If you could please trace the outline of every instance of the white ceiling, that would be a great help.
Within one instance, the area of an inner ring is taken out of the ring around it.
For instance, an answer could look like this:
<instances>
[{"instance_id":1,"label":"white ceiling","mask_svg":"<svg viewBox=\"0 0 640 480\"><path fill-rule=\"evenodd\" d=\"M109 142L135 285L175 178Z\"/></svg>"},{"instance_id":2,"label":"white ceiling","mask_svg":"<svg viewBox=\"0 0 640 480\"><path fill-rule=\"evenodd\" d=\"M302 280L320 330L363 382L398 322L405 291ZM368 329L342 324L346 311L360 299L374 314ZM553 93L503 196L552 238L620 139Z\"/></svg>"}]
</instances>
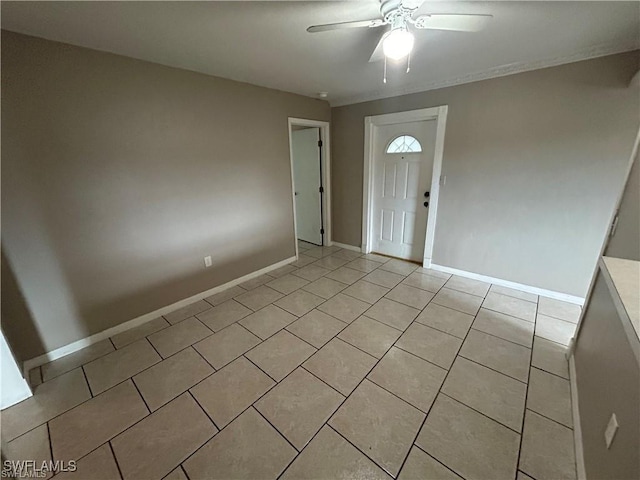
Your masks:
<instances>
[{"instance_id":1,"label":"white ceiling","mask_svg":"<svg viewBox=\"0 0 640 480\"><path fill-rule=\"evenodd\" d=\"M380 4L375 0L341 2L316 1L208 2L19 2L1 1L1 28L54 40L310 96L325 90L332 106L414 92L640 48L640 2L546 2L456 2L426 1L419 12L466 13L489 13L495 16L486 30L477 34L442 31L416 31L416 46L409 75L402 67L390 68L387 85L382 83L382 63L367 63L383 30L365 28L310 34L305 29L314 24L377 18Z\"/></svg>"}]
</instances>

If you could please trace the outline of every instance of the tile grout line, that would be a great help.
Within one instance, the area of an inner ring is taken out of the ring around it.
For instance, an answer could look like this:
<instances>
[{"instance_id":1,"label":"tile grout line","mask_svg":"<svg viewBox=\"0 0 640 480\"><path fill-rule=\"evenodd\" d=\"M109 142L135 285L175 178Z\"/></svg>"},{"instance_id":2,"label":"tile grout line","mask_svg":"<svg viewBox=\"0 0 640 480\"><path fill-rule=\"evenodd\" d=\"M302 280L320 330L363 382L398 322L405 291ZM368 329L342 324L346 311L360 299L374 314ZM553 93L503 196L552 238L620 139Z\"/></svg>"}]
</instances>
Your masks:
<instances>
[{"instance_id":1,"label":"tile grout line","mask_svg":"<svg viewBox=\"0 0 640 480\"><path fill-rule=\"evenodd\" d=\"M110 445L117 466L120 472L120 469L117 458L114 451L111 443L114 439L123 434L127 431L139 424L144 420L150 417L153 414L147 415L137 421L122 431L115 435L106 442ZM175 397L173 399L157 409L154 413L186 393L192 394L188 389L187 391L183 392ZM217 430L217 427L213 421L199 404L194 397L194 400L198 406L209 419ZM185 459L167 473L167 475L180 466L187 459ZM219 432L216 432L203 443L203 445L213 438ZM104 445L104 443L98 447L90 452L89 453L93 452ZM187 458L191 456L191 455L196 452L192 452ZM85 454L82 458L84 458L89 454ZM195 450L197 450L201 447L199 447ZM120 475L124 478L124 476Z\"/></svg>"},{"instance_id":2,"label":"tile grout line","mask_svg":"<svg viewBox=\"0 0 640 480\"><path fill-rule=\"evenodd\" d=\"M254 409L261 418L265 420L277 433L280 436L293 448L296 453L294 456L294 460L298 456L301 451L279 430L265 415L263 415L261 411L256 407L255 402L249 407Z\"/></svg>"},{"instance_id":3,"label":"tile grout line","mask_svg":"<svg viewBox=\"0 0 640 480\"><path fill-rule=\"evenodd\" d=\"M76 459L76 463L84 459L89 455L93 453L97 450L101 448L110 442L111 439L108 440L91 450L87 453Z\"/></svg>"},{"instance_id":4,"label":"tile grout line","mask_svg":"<svg viewBox=\"0 0 640 480\"><path fill-rule=\"evenodd\" d=\"M200 403L195 396L191 390L192 389L189 389L185 392L187 392L197 405L209 419L217 430L219 431L214 434L214 436L221 431L221 430L214 420ZM210 439L209 439L204 443L206 444ZM213 438L213 435L212 437L209 438Z\"/></svg>"},{"instance_id":5,"label":"tile grout line","mask_svg":"<svg viewBox=\"0 0 640 480\"><path fill-rule=\"evenodd\" d=\"M525 410L528 410L558 425L573 431L573 428L566 425L558 421L531 408L525 408Z\"/></svg>"},{"instance_id":6,"label":"tile grout line","mask_svg":"<svg viewBox=\"0 0 640 480\"><path fill-rule=\"evenodd\" d=\"M474 328L472 324L469 330L474 330L481 333L491 336L518 346L532 350L533 344L533 337L536 335L532 335L532 340L531 347L513 341L499 336L495 334L484 331L477 328ZM474 318L474 323L475 321L475 316ZM434 328L436 327L431 327ZM446 333L448 332L443 332Z\"/></svg>"},{"instance_id":7,"label":"tile grout line","mask_svg":"<svg viewBox=\"0 0 640 480\"><path fill-rule=\"evenodd\" d=\"M416 442L420 434L423 429L430 414L440 394L444 394L442 390L450 373L453 363L458 355L464 344L471 328L469 328L457 351L453 361L451 365L447 370L444 378L440 385L432 403L427 413L411 443L412 446L415 445L417 446ZM398 474L401 472L405 465L408 458L408 453L407 455L402 463L400 468ZM446 283L440 289L438 293L445 287ZM475 321L477 314L476 314L473 321L471 327ZM435 456L433 458L437 459ZM410 448L409 451L410 454Z\"/></svg>"},{"instance_id":8,"label":"tile grout line","mask_svg":"<svg viewBox=\"0 0 640 480\"><path fill-rule=\"evenodd\" d=\"M78 365L70 369L60 373L46 380L48 382L74 370L79 367L83 366L94 361L104 357L118 350L114 346L114 350L107 352ZM54 363L78 352L73 352L50 362L48 362L40 366L40 367ZM41 369L41 375L42 381L41 385L45 383L44 376ZM79 352L96 344L101 342L97 342L82 349L78 351Z\"/></svg>"},{"instance_id":9,"label":"tile grout line","mask_svg":"<svg viewBox=\"0 0 640 480\"><path fill-rule=\"evenodd\" d=\"M344 400L336 409L329 419L322 425L318 431L319 432L325 425L331 428L339 435L371 461L380 468L387 473L387 470L376 462L375 460L368 456L368 455L355 445L348 439L341 434L328 423L335 414L344 404L364 381L365 379L370 381L372 383L376 384L367 378L373 371L390 350L394 347L397 342L404 334L404 331L403 334L399 336L379 359L378 358L372 367L371 367L365 375L351 391L348 396L346 395ZM394 396L413 408L415 408L420 412L424 413L422 410L418 409L405 400L402 399L396 395L391 392L389 392L385 389L383 389ZM419 428L415 438L414 439L411 444L412 446L415 442L415 440L419 434L425 421L428 416L428 411L425 415L425 418L421 424L420 428ZM398 471L398 476L400 472L401 472L410 452L411 448L410 447ZM446 379L446 374L442 383L436 394L436 398L441 389L442 385ZM415 322L415 318L407 327L407 330ZM435 397L434 401L431 406L429 411L435 402ZM372 356L373 358L377 358L371 355L367 353L367 355ZM324 381L318 377L317 378L325 383ZM332 338L334 339L337 338L337 335ZM421 311L426 308L426 304L425 306ZM358 348L355 345L354 348ZM430 303L428 301L427 305ZM311 443L310 441L307 445ZM349 342L344 342L347 343ZM448 375L448 370L447 373ZM378 387L381 388L383 387ZM317 431L316 434L317 436Z\"/></svg>"},{"instance_id":10,"label":"tile grout line","mask_svg":"<svg viewBox=\"0 0 640 480\"><path fill-rule=\"evenodd\" d=\"M439 368L448 371L449 369L435 363L434 362L421 357L418 355L402 348L396 345L395 345L391 348L395 348L399 350L416 358L426 362L431 365Z\"/></svg>"},{"instance_id":11,"label":"tile grout line","mask_svg":"<svg viewBox=\"0 0 640 480\"><path fill-rule=\"evenodd\" d=\"M150 336L144 336L145 339L156 353L162 360L160 361L164 361L164 359L163 357L153 344L148 337ZM180 352L175 352L178 353ZM142 372L137 372L140 373ZM169 358L168 356L167 358Z\"/></svg>"},{"instance_id":12,"label":"tile grout line","mask_svg":"<svg viewBox=\"0 0 640 480\"><path fill-rule=\"evenodd\" d=\"M529 390L529 386L531 378L531 372L533 356L533 346L535 335L535 320L537 320L537 317L539 306L537 301L535 305L536 305L534 319L534 337L532 340L532 345L529 360L529 366L527 380L527 384L525 392L525 398L523 415L522 417L521 432L519 444L518 453L516 461L516 476L519 469L522 455L522 449L525 430L525 421L526 417L528 400Z\"/></svg>"},{"instance_id":13,"label":"tile grout line","mask_svg":"<svg viewBox=\"0 0 640 480\"><path fill-rule=\"evenodd\" d=\"M540 367L532 364L531 367L532 368L550 375L556 378L561 379L567 382L570 382L570 380L555 373L551 372L548 371L543 368Z\"/></svg>"},{"instance_id":14,"label":"tile grout line","mask_svg":"<svg viewBox=\"0 0 640 480\"><path fill-rule=\"evenodd\" d=\"M549 315L539 313L535 316L543 316L566 323L576 326L578 325L577 323L572 321L556 317Z\"/></svg>"},{"instance_id":15,"label":"tile grout line","mask_svg":"<svg viewBox=\"0 0 640 480\"><path fill-rule=\"evenodd\" d=\"M348 296L353 299L360 301L369 305L369 309L371 307L381 299L384 298L384 295L379 298L373 304L368 301L363 300L352 295L346 292L347 288L341 292L344 295ZM349 286L352 286L358 282L353 282L355 283Z\"/></svg>"},{"instance_id":16,"label":"tile grout line","mask_svg":"<svg viewBox=\"0 0 640 480\"><path fill-rule=\"evenodd\" d=\"M275 381L275 385L272 386L272 388L279 384L280 382L278 381L260 367L244 354L241 356L252 364L252 365L258 369L263 373L269 377L274 383ZM283 379L281 381L285 379L283 377ZM244 352L247 353L249 352Z\"/></svg>"},{"instance_id":17,"label":"tile grout line","mask_svg":"<svg viewBox=\"0 0 640 480\"><path fill-rule=\"evenodd\" d=\"M93 395L93 394L90 383L89 384L88 378L85 371L84 367L86 364L82 365L81 364L80 368L82 372L87 386L90 394L90 399L94 398L98 395Z\"/></svg>"},{"instance_id":18,"label":"tile grout line","mask_svg":"<svg viewBox=\"0 0 640 480\"><path fill-rule=\"evenodd\" d=\"M374 464L379 467L377 463L365 454L349 440L333 428L329 423L331 419L340 408L341 408L351 395L366 378L366 375L348 395L345 395L337 390L322 379L318 377L312 372L308 370L301 365L300 367L326 385L330 388L339 393L344 398L331 414L328 419L324 421L320 427L312 437L306 444L305 446L283 471L278 477L278 479L282 476L296 459L297 457L301 455L306 448L311 444L313 440L325 426L331 429L342 438L360 452Z\"/></svg>"},{"instance_id":19,"label":"tile grout line","mask_svg":"<svg viewBox=\"0 0 640 480\"><path fill-rule=\"evenodd\" d=\"M457 292L462 293L476 297L486 299L486 297L489 291L489 288L486 293L482 295L479 295L474 293L470 293L469 291L462 290L458 288L455 288L451 286L446 286L446 283L445 285L447 289L453 290ZM415 287L418 288L420 287Z\"/></svg>"},{"instance_id":20,"label":"tile grout line","mask_svg":"<svg viewBox=\"0 0 640 480\"><path fill-rule=\"evenodd\" d=\"M183 461L182 463L178 465L179 466L175 468L177 469L181 469L179 470L182 471L185 476L187 480L190 480L190 478L187 473L183 466Z\"/></svg>"},{"instance_id":21,"label":"tile grout line","mask_svg":"<svg viewBox=\"0 0 640 480\"><path fill-rule=\"evenodd\" d=\"M419 447L416 442L421 432L424 427L433 407L436 402L438 397L442 393L443 395L442 389L453 366L455 359L458 355L464 344L473 324L475 321L477 315L477 311L470 326L461 342L460 347L458 347L456 354L450 366L446 371L445 375L439 387L437 392L435 394L434 399L425 415L425 417L411 443L411 447L410 446L409 451L403 461L398 472L398 476L401 473L408 459L410 453L413 446ZM452 277L451 275L447 280L434 295L431 300L427 305L431 302L440 291L445 288L446 282L447 284ZM447 468L452 471L454 471L443 463L439 461L436 457L432 457L437 461L442 464ZM429 456L433 456L429 454L425 451ZM416 321L414 318L414 322ZM438 305L437 303L434 304Z\"/></svg>"},{"instance_id":22,"label":"tile grout line","mask_svg":"<svg viewBox=\"0 0 640 480\"><path fill-rule=\"evenodd\" d=\"M441 465L449 471L463 479L465 478L458 474L453 470L445 464L440 461L430 454L424 449L422 448L418 445L414 443L412 446L424 453Z\"/></svg>"},{"instance_id":23,"label":"tile grout line","mask_svg":"<svg viewBox=\"0 0 640 480\"><path fill-rule=\"evenodd\" d=\"M357 389L364 381L367 377L376 367L388 352L392 348L402 335L398 337L382 356L378 359L376 361L363 377L351 391L348 395L341 394L343 392L337 392L345 397L341 404L337 407L329 418L329 419L324 422L320 427L312 439L305 446L305 448L310 444L317 434L321 431L324 426L327 426L333 430L342 438L350 444L360 452L367 458L384 471L387 472L386 470L359 448L355 445L352 442L337 431L329 424L330 421L336 413L346 402ZM302 365L301 366L302 368L336 391L338 391L322 379L318 377L314 374L308 370ZM400 399L400 400L409 405L413 408L417 408L412 405L404 400ZM365 352L363 352L375 359L375 357ZM336 334L330 341L338 337ZM286 468L282 473L278 478L286 472ZM398 472L398 475L401 470L401 468ZM418 411L422 412L421 410L417 409ZM303 452L301 450L300 454ZM340 339L338 340L345 341ZM361 351L363 350L357 349ZM287 468L289 468L290 464ZM425 417L426 420L426 414ZM408 451L407 454L408 457Z\"/></svg>"},{"instance_id":24,"label":"tile grout line","mask_svg":"<svg viewBox=\"0 0 640 480\"><path fill-rule=\"evenodd\" d=\"M298 367L301 368L321 382L339 394L346 399L350 394L349 395L345 395L345 394L339 391L324 380L308 369L308 368L304 367L304 364L302 364Z\"/></svg>"},{"instance_id":25,"label":"tile grout line","mask_svg":"<svg viewBox=\"0 0 640 480\"><path fill-rule=\"evenodd\" d=\"M396 475L394 475L381 465L377 462L367 455L357 446L350 440L340 432L327 421L323 426L324 427L325 425L332 430L340 437L368 459L371 462L391 478L394 479L398 478L399 474L401 473L404 462L404 460L402 464ZM408 457L411 447L407 453L407 457Z\"/></svg>"},{"instance_id":26,"label":"tile grout line","mask_svg":"<svg viewBox=\"0 0 640 480\"><path fill-rule=\"evenodd\" d=\"M408 327L408 326L403 330L397 327L383 322L371 316L367 315L368 310L367 312L365 312L357 318L355 319L357 320L360 318L364 317L367 319L372 320L385 326L391 328L396 331L399 332L404 333ZM413 318L408 325L409 325L415 321L415 318Z\"/></svg>"},{"instance_id":27,"label":"tile grout line","mask_svg":"<svg viewBox=\"0 0 640 480\"><path fill-rule=\"evenodd\" d=\"M133 377L130 377L132 383L134 387L138 393L144 404L147 409L148 413L144 418L148 417L152 412L146 400L140 391ZM157 365L157 362L156 364L153 365ZM178 397L173 397L176 398Z\"/></svg>"},{"instance_id":28,"label":"tile grout line","mask_svg":"<svg viewBox=\"0 0 640 480\"><path fill-rule=\"evenodd\" d=\"M161 319L165 321L167 325L162 327L155 331L134 340L121 346L120 348L116 347L113 341L113 337L114 337L120 334L117 334L112 337L109 337L111 341L114 345L116 351L121 349L144 338L148 338L149 336L164 330L171 327L173 325L167 321L164 316L160 316L155 319L153 319L127 331L131 331L143 325L145 325L154 320ZM120 333L125 333L124 331Z\"/></svg>"},{"instance_id":29,"label":"tile grout line","mask_svg":"<svg viewBox=\"0 0 640 480\"><path fill-rule=\"evenodd\" d=\"M279 382L273 383L275 384L271 386L248 406L235 416L225 425L221 429L217 426L205 411L205 413L211 420L218 429L218 431L181 462L181 465L194 455L208 443L213 438L218 435L225 429L230 426L233 422L248 410L253 407L257 412L257 409L253 406L264 397L294 372L297 368L288 374ZM196 399L190 390L188 390L190 394L194 399L200 408L204 411L204 409ZM280 435L284 436L277 428L273 427ZM264 373L271 378L266 372L262 372ZM257 365L256 367L262 371ZM297 454L295 458L293 459L297 458Z\"/></svg>"},{"instance_id":30,"label":"tile grout line","mask_svg":"<svg viewBox=\"0 0 640 480\"><path fill-rule=\"evenodd\" d=\"M510 298L527 302L532 303L537 305L538 303L538 299L534 300L536 301L531 300L527 300L524 298L519 297L505 293L498 292L490 288L490 292L492 292L495 294L505 296ZM536 296L537 299L540 296L536 294L530 294ZM494 285L498 286L495 284L491 284L492 286ZM511 288L509 287L503 287L506 288ZM518 289L513 289L516 290ZM524 292L527 293L529 292Z\"/></svg>"},{"instance_id":31,"label":"tile grout line","mask_svg":"<svg viewBox=\"0 0 640 480\"><path fill-rule=\"evenodd\" d=\"M428 414L422 408L415 405L409 401L404 399L384 386L379 384L373 379L366 377L367 380L388 393L398 399L405 403L406 403L422 413L426 416ZM435 396L432 403L432 405L435 401ZM373 372L372 370L368 375Z\"/></svg>"},{"instance_id":32,"label":"tile grout line","mask_svg":"<svg viewBox=\"0 0 640 480\"><path fill-rule=\"evenodd\" d=\"M553 340L547 338L540 335L534 335L537 337L544 340L552 343L556 345L562 346L564 349L568 350L568 345L563 344Z\"/></svg>"},{"instance_id":33,"label":"tile grout line","mask_svg":"<svg viewBox=\"0 0 640 480\"><path fill-rule=\"evenodd\" d=\"M526 382L506 373L502 372L473 359L467 357L462 354L458 353L455 358L460 357L470 362L480 366L511 379L523 384L526 384ZM528 370L531 368L529 365ZM527 347L522 347L525 348Z\"/></svg>"},{"instance_id":34,"label":"tile grout line","mask_svg":"<svg viewBox=\"0 0 640 480\"><path fill-rule=\"evenodd\" d=\"M260 340L260 342L256 345L252 347L248 350L244 352L236 358L238 358L246 353L264 342L280 331L279 329L278 332L277 332L264 339L254 333L245 326L239 321L235 322L235 324L236 324L250 334L256 338ZM285 312L288 313L290 312ZM296 321L295 319L294 322ZM229 327L224 327L227 328Z\"/></svg>"},{"instance_id":35,"label":"tile grout line","mask_svg":"<svg viewBox=\"0 0 640 480\"><path fill-rule=\"evenodd\" d=\"M454 401L466 407L480 415L505 428L506 428L520 436L522 435L522 432L519 432L513 428L500 421L493 418L486 413L483 412L474 407L471 406L461 400L456 398L451 395L442 391L438 392L445 396ZM522 411L526 410L526 406ZM524 412L523 417L524 419Z\"/></svg>"},{"instance_id":36,"label":"tile grout line","mask_svg":"<svg viewBox=\"0 0 640 480\"><path fill-rule=\"evenodd\" d=\"M214 373L218 370L206 359L207 358L193 346L196 344L193 344L189 347L191 348L195 351L197 355L201 358L213 369L213 373Z\"/></svg>"},{"instance_id":37,"label":"tile grout line","mask_svg":"<svg viewBox=\"0 0 640 480\"><path fill-rule=\"evenodd\" d=\"M436 299L436 295L434 295L433 299L429 302L439 306L442 307L448 308L455 311L459 313L463 313L465 314L474 316L474 320L478 314L482 306L480 305L475 313L469 313L469 312L454 308L449 305L445 305L441 304L436 301L432 301ZM439 293L442 289L440 289Z\"/></svg>"},{"instance_id":38,"label":"tile grout line","mask_svg":"<svg viewBox=\"0 0 640 480\"><path fill-rule=\"evenodd\" d=\"M304 339L296 334L287 330L286 331L295 337L314 348L316 351L301 363L299 366L313 356L322 348L332 340L335 338L337 338L339 334L347 328L349 327L349 325L345 325L339 332L332 336L330 340L326 342L320 347L319 348Z\"/></svg>"},{"instance_id":39,"label":"tile grout line","mask_svg":"<svg viewBox=\"0 0 640 480\"><path fill-rule=\"evenodd\" d=\"M546 373L563 380L570 382L570 379L567 378L550 371L546 370L540 366L534 365L532 363L531 368L536 368L536 369ZM542 337L537 337L540 338Z\"/></svg>"},{"instance_id":40,"label":"tile grout line","mask_svg":"<svg viewBox=\"0 0 640 480\"><path fill-rule=\"evenodd\" d=\"M115 463L121 479L125 478L124 477L119 463L114 451L113 446L111 443L111 440L109 440L105 443L108 444ZM99 449L102 445L98 447ZM96 447L96 449L94 451L98 449Z\"/></svg>"},{"instance_id":41,"label":"tile grout line","mask_svg":"<svg viewBox=\"0 0 640 480\"><path fill-rule=\"evenodd\" d=\"M368 352L344 339L336 335L337 336L333 338L336 338L365 354L377 360L380 360L386 355L393 345L387 350L385 352L381 357L378 357ZM402 335L401 335L397 338L399 339Z\"/></svg>"},{"instance_id":42,"label":"tile grout line","mask_svg":"<svg viewBox=\"0 0 640 480\"><path fill-rule=\"evenodd\" d=\"M494 313L498 313L499 314L508 316L519 320L525 322L536 325L535 324L535 320L531 321L517 316L505 313L500 311L485 307L484 305L483 306L482 304L480 308Z\"/></svg>"},{"instance_id":43,"label":"tile grout line","mask_svg":"<svg viewBox=\"0 0 640 480\"><path fill-rule=\"evenodd\" d=\"M49 423L47 420L46 424L48 441L49 448L49 452L51 456L51 460L54 461L55 458L53 452L53 448L51 436L51 431Z\"/></svg>"}]
</instances>

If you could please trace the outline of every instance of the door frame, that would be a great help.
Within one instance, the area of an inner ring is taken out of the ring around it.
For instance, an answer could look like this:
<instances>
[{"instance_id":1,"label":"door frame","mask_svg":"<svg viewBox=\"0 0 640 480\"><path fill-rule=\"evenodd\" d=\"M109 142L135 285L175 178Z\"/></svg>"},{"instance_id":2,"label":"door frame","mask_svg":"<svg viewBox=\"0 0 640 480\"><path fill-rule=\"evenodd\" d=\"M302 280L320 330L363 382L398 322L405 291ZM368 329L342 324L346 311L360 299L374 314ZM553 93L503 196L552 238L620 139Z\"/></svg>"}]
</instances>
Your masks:
<instances>
[{"instance_id":1,"label":"door frame","mask_svg":"<svg viewBox=\"0 0 640 480\"><path fill-rule=\"evenodd\" d=\"M325 121L288 117L289 152L291 172L291 187L295 250L296 258L299 258L295 196L295 189L294 166L292 139L293 126L315 127L320 129L320 140L322 141L321 156L321 167L322 171L321 178L323 189L322 200L321 204L322 210L322 223L324 227L324 234L323 238L324 246L328 246L332 245L331 226L331 196L330 173L330 123Z\"/></svg>"},{"instance_id":2,"label":"door frame","mask_svg":"<svg viewBox=\"0 0 640 480\"><path fill-rule=\"evenodd\" d=\"M423 257L423 265L426 269L431 266L435 234L443 155L445 131L448 106L443 105L436 107L365 117L364 122L365 132L364 155L363 196L362 235L361 248L363 253L370 253L372 248L373 208L373 199L374 181L373 176L375 127L436 119L436 136L434 148L434 159L427 225L425 239L425 245Z\"/></svg>"}]
</instances>

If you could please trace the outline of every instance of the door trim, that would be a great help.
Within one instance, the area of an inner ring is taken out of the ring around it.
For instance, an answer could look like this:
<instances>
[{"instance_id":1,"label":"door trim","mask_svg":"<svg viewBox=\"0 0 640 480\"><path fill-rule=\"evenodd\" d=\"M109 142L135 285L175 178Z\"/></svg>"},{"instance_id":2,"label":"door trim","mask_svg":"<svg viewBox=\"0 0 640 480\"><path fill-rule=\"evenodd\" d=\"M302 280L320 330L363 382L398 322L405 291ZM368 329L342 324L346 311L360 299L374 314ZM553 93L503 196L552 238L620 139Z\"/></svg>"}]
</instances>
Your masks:
<instances>
[{"instance_id":1,"label":"door trim","mask_svg":"<svg viewBox=\"0 0 640 480\"><path fill-rule=\"evenodd\" d=\"M324 227L324 235L323 239L326 247L332 245L331 214L330 216L331 206L330 161L330 122L288 117L289 152L291 173L291 192L294 232L295 256L299 258L297 235L297 227L295 197L295 189L293 157L292 138L293 126L297 126L316 127L320 129L320 138L322 142L321 155L321 178L324 191L322 197L322 224Z\"/></svg>"},{"instance_id":2,"label":"door trim","mask_svg":"<svg viewBox=\"0 0 640 480\"><path fill-rule=\"evenodd\" d=\"M362 234L361 248L363 253L371 253L373 235L371 231L373 226L372 211L374 146L373 148L374 129L379 126L429 120L435 119L437 123L432 181L430 196L428 217L426 229L425 244L423 259L423 266L427 268L431 265L434 241L440 185L446 123L448 109L447 105L436 107L365 117L364 121L365 131L364 157Z\"/></svg>"}]
</instances>

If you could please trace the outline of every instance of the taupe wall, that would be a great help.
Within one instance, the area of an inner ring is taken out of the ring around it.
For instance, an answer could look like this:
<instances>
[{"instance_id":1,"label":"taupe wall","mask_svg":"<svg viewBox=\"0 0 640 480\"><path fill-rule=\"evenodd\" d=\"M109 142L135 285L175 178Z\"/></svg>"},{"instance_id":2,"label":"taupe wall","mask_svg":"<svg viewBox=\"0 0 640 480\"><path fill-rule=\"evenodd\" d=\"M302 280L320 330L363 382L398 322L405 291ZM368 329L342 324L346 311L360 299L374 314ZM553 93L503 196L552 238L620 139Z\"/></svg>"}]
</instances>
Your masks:
<instances>
[{"instance_id":1,"label":"taupe wall","mask_svg":"<svg viewBox=\"0 0 640 480\"><path fill-rule=\"evenodd\" d=\"M602 274L598 274L591 297L583 318L574 353L580 417L586 474L588 480L609 479L640 479L640 459L639 455L640 435L640 370L634 350L626 333ZM610 449L606 448L604 433L610 417L615 412L620 427Z\"/></svg>"},{"instance_id":2,"label":"taupe wall","mask_svg":"<svg viewBox=\"0 0 640 480\"><path fill-rule=\"evenodd\" d=\"M606 250L605 255L610 256L635 260L640 261L640 149L635 157L625 188L618 211L618 223L614 234L609 240Z\"/></svg>"},{"instance_id":3,"label":"taupe wall","mask_svg":"<svg viewBox=\"0 0 640 480\"><path fill-rule=\"evenodd\" d=\"M584 297L603 241L609 218L620 190L639 121L640 96L638 90L628 89L629 81L638 69L638 52L627 53L448 88L336 108L332 108L332 213L334 241L360 246L361 230L364 121L366 116L444 105L449 105L442 174L447 176L446 186L441 189L433 259L434 263L568 294Z\"/></svg>"},{"instance_id":4,"label":"taupe wall","mask_svg":"<svg viewBox=\"0 0 640 480\"><path fill-rule=\"evenodd\" d=\"M38 338L23 339L18 355L21 360L51 350L295 255L287 116L328 121L331 112L326 102L127 58L2 31L2 239L4 250L33 319ZM213 256L214 267L204 270L203 256Z\"/></svg>"}]
</instances>

